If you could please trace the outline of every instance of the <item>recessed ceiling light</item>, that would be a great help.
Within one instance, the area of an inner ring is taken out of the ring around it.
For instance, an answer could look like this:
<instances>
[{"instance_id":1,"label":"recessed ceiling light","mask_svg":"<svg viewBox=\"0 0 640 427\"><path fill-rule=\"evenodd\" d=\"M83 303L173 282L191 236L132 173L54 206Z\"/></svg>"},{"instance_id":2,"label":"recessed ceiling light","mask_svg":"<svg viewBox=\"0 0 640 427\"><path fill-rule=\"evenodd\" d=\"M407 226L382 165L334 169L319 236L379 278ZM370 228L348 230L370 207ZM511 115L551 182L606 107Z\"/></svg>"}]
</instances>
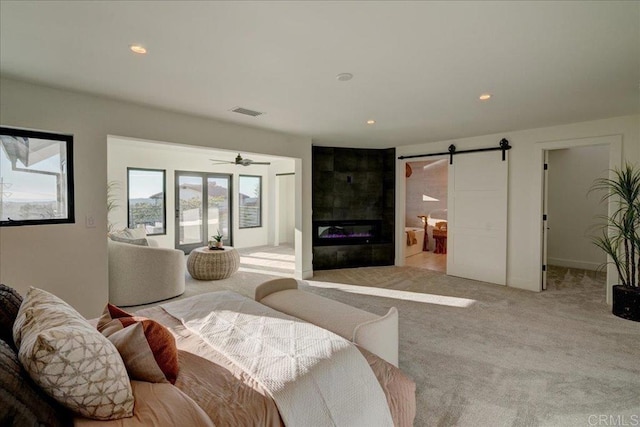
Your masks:
<instances>
[{"instance_id":1,"label":"recessed ceiling light","mask_svg":"<svg viewBox=\"0 0 640 427\"><path fill-rule=\"evenodd\" d=\"M147 49L141 45L134 44L129 46L131 51L137 54L145 54L147 53Z\"/></svg>"},{"instance_id":2,"label":"recessed ceiling light","mask_svg":"<svg viewBox=\"0 0 640 427\"><path fill-rule=\"evenodd\" d=\"M492 95L488 93L484 93L479 96L480 101L481 100L484 101L489 100L492 96Z\"/></svg>"},{"instance_id":3,"label":"recessed ceiling light","mask_svg":"<svg viewBox=\"0 0 640 427\"><path fill-rule=\"evenodd\" d=\"M376 122L375 120L371 119L369 121L368 119L366 123L370 125L375 124Z\"/></svg>"},{"instance_id":4,"label":"recessed ceiling light","mask_svg":"<svg viewBox=\"0 0 640 427\"><path fill-rule=\"evenodd\" d=\"M353 74L349 73L340 73L336 75L336 79L340 81L348 81L352 79L353 78Z\"/></svg>"}]
</instances>

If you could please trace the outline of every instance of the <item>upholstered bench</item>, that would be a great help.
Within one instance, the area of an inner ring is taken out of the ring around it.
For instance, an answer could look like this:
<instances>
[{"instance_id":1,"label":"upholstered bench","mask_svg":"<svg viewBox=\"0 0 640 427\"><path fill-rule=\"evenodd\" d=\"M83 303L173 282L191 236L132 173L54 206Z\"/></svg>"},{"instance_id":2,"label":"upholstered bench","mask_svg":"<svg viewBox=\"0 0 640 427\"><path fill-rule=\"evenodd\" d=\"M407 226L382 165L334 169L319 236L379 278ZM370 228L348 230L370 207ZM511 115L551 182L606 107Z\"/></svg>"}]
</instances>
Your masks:
<instances>
[{"instance_id":1,"label":"upholstered bench","mask_svg":"<svg viewBox=\"0 0 640 427\"><path fill-rule=\"evenodd\" d=\"M398 310L393 306L385 316L379 316L368 312L315 294L298 289L298 280L287 278L270 280L261 284L255 289L255 300L279 311L324 328L353 342L384 359L395 366L398 366Z\"/></svg>"}]
</instances>

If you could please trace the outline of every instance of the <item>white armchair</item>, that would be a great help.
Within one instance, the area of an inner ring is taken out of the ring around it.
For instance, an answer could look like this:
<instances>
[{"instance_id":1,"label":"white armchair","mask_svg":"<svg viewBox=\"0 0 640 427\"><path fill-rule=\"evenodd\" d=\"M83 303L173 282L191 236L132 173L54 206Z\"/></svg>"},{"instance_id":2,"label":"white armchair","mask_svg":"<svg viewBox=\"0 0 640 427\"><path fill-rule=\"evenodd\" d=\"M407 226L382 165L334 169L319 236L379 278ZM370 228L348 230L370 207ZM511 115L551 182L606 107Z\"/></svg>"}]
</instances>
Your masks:
<instances>
[{"instance_id":1,"label":"white armchair","mask_svg":"<svg viewBox=\"0 0 640 427\"><path fill-rule=\"evenodd\" d=\"M132 244L118 242L108 239L109 269L109 301L113 304L121 306L140 305L171 298L182 294L185 289L185 273L186 263L184 254L181 250L148 246L140 246Z\"/></svg>"}]
</instances>

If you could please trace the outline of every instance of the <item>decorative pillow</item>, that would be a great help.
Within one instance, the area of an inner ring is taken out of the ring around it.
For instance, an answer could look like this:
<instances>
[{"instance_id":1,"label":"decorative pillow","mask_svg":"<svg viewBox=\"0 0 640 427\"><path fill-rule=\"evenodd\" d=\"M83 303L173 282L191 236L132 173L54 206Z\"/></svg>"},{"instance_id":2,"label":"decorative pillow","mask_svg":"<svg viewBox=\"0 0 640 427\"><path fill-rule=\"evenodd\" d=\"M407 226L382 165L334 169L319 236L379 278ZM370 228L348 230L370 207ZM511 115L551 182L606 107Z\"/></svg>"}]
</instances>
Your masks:
<instances>
[{"instance_id":1,"label":"decorative pillow","mask_svg":"<svg viewBox=\"0 0 640 427\"><path fill-rule=\"evenodd\" d=\"M22 297L16 290L3 284L0 284L0 340L3 340L11 346L15 348L12 333L12 329L20 306L22 302Z\"/></svg>"},{"instance_id":2,"label":"decorative pillow","mask_svg":"<svg viewBox=\"0 0 640 427\"><path fill-rule=\"evenodd\" d=\"M119 236L115 235L109 235L109 238L113 241L130 244L142 246L149 246L148 240L146 238L134 239Z\"/></svg>"},{"instance_id":3,"label":"decorative pillow","mask_svg":"<svg viewBox=\"0 0 640 427\"><path fill-rule=\"evenodd\" d=\"M36 334L43 330L65 325L82 327L86 325L87 321L74 308L64 301L57 297L43 290L31 287L27 293L19 310L13 325L13 334L14 342L19 350L21 344L22 336L27 333L31 333ZM38 313L45 315L49 312L61 315L47 317L45 322L39 322L38 317L31 322L27 322L26 312L37 308Z\"/></svg>"},{"instance_id":4,"label":"decorative pillow","mask_svg":"<svg viewBox=\"0 0 640 427\"><path fill-rule=\"evenodd\" d=\"M70 417L66 410L58 405L41 391L31 380L21 366L14 350L5 342L0 339L0 409L0 425L7 426L47 426L56 427L70 424Z\"/></svg>"},{"instance_id":5,"label":"decorative pillow","mask_svg":"<svg viewBox=\"0 0 640 427\"><path fill-rule=\"evenodd\" d=\"M18 358L35 383L41 387L47 394L71 410L86 417L103 420L130 417L133 413L134 400L128 376L122 359L113 344L93 328L81 315L65 302L48 292L32 287L28 292L20 308L14 327L14 339L19 348Z\"/></svg>"},{"instance_id":6,"label":"decorative pillow","mask_svg":"<svg viewBox=\"0 0 640 427\"><path fill-rule=\"evenodd\" d=\"M167 328L153 320L142 317L138 317L128 313L111 304L107 304L97 326L98 330L110 340L118 350L132 379L158 383L165 382L175 383L179 371L178 358L178 353L174 337Z\"/></svg>"},{"instance_id":7,"label":"decorative pillow","mask_svg":"<svg viewBox=\"0 0 640 427\"><path fill-rule=\"evenodd\" d=\"M146 239L146 229L142 227L137 228L133 229L128 228L110 233L109 236L112 240L117 241L128 243L131 241L141 242L144 241L141 245L148 246ZM139 243L133 243L134 244L141 244Z\"/></svg>"}]
</instances>

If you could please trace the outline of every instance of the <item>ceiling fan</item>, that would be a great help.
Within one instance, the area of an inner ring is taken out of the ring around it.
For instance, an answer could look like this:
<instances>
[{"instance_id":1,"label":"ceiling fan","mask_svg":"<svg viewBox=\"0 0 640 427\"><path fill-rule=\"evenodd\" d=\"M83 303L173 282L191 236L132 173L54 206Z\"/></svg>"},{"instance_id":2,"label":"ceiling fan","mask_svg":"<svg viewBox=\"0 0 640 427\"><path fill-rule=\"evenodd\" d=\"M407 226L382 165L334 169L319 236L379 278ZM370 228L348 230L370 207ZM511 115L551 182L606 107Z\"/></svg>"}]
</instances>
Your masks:
<instances>
[{"instance_id":1,"label":"ceiling fan","mask_svg":"<svg viewBox=\"0 0 640 427\"><path fill-rule=\"evenodd\" d=\"M209 159L214 162L214 166L216 164L232 164L245 166L256 165L270 165L270 162L257 162L250 159L246 159L241 156L239 152L237 156L236 155L235 161L230 161L215 159Z\"/></svg>"}]
</instances>

